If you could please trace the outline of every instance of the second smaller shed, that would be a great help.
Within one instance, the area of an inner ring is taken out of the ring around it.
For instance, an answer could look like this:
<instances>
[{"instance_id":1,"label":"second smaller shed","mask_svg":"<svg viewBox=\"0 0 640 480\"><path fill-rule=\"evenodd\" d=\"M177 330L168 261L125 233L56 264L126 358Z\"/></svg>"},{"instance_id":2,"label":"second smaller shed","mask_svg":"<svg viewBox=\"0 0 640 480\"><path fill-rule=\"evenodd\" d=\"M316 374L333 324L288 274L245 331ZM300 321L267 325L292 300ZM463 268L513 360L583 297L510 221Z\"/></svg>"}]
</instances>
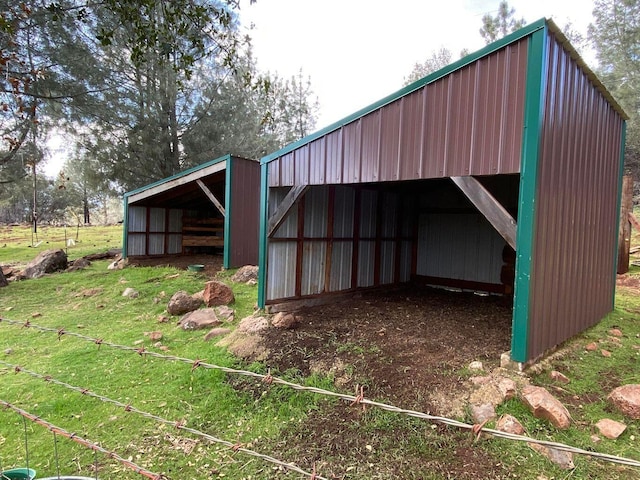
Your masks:
<instances>
[{"instance_id":1,"label":"second smaller shed","mask_svg":"<svg viewBox=\"0 0 640 480\"><path fill-rule=\"evenodd\" d=\"M260 168L258 162L234 156L226 155L175 175L158 181L125 194L124 201L123 257L150 256L164 256L197 253L211 253L218 248L223 251L223 267L232 268L248 264L257 264L258 254L258 225L260 178Z\"/></svg>"}]
</instances>

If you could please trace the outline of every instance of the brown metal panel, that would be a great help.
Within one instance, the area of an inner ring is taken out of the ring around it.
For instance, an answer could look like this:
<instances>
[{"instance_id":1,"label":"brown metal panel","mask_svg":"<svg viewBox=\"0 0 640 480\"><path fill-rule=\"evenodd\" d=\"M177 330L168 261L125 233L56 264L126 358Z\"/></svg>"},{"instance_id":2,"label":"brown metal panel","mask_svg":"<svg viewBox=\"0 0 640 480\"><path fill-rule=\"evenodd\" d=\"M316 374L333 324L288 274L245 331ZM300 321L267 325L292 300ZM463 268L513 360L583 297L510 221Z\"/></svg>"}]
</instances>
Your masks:
<instances>
[{"instance_id":1,"label":"brown metal panel","mask_svg":"<svg viewBox=\"0 0 640 480\"><path fill-rule=\"evenodd\" d=\"M268 177L269 187L275 187L280 186L281 182L280 180L281 160L279 159L272 162L268 164Z\"/></svg>"},{"instance_id":2,"label":"brown metal panel","mask_svg":"<svg viewBox=\"0 0 640 480\"><path fill-rule=\"evenodd\" d=\"M446 136L446 129L445 125L447 108L448 87L449 77L445 78L427 86L426 89L426 103L425 108L426 112L424 136L425 140L422 163L422 178L437 178L443 176L444 153L444 144Z\"/></svg>"},{"instance_id":3,"label":"brown metal panel","mask_svg":"<svg viewBox=\"0 0 640 480\"><path fill-rule=\"evenodd\" d=\"M241 158L233 157L226 168L231 168L231 184L230 192L231 198L226 199L227 211L230 215L230 242L225 247L229 253L230 269L248 264L257 266L258 258L259 216L260 194L260 166L258 162Z\"/></svg>"},{"instance_id":4,"label":"brown metal panel","mask_svg":"<svg viewBox=\"0 0 640 480\"><path fill-rule=\"evenodd\" d=\"M360 182L361 154L361 143L362 139L361 126L361 121L359 120L345 126L343 130L344 153L343 178L343 183L356 183Z\"/></svg>"},{"instance_id":5,"label":"brown metal panel","mask_svg":"<svg viewBox=\"0 0 640 480\"><path fill-rule=\"evenodd\" d=\"M330 133L326 136L326 184L339 184L344 183L342 174L343 172L342 162L343 158L342 147L342 134L343 130L339 129Z\"/></svg>"},{"instance_id":6,"label":"brown metal panel","mask_svg":"<svg viewBox=\"0 0 640 480\"><path fill-rule=\"evenodd\" d=\"M466 68L452 74L449 82L447 94L446 131L444 160L444 176L458 175L452 172L463 172L468 176L471 139L471 134L473 123L473 119L477 113L473 108L474 90L474 68Z\"/></svg>"},{"instance_id":7,"label":"brown metal panel","mask_svg":"<svg viewBox=\"0 0 640 480\"><path fill-rule=\"evenodd\" d=\"M361 144L361 182L375 182L379 180L379 171L380 151L379 147L380 131L380 121L381 115L379 109L366 116L361 119L361 133L362 137Z\"/></svg>"},{"instance_id":8,"label":"brown metal panel","mask_svg":"<svg viewBox=\"0 0 640 480\"><path fill-rule=\"evenodd\" d=\"M400 122L400 147L399 178L402 180L414 179L420 177L420 165L422 156L422 152L424 128L424 101L425 89L421 89L403 98Z\"/></svg>"},{"instance_id":9,"label":"brown metal panel","mask_svg":"<svg viewBox=\"0 0 640 480\"><path fill-rule=\"evenodd\" d=\"M301 147L293 152L295 157L295 166L294 170L295 178L295 185L309 185L309 154L310 148L308 144Z\"/></svg>"},{"instance_id":10,"label":"brown metal panel","mask_svg":"<svg viewBox=\"0 0 640 480\"><path fill-rule=\"evenodd\" d=\"M603 96L593 85L586 74L551 34L549 40L547 88L545 94L545 109L539 164L530 305L528 357L534 358L596 323L611 309L614 283L617 212L617 198L622 120Z\"/></svg>"},{"instance_id":11,"label":"brown metal panel","mask_svg":"<svg viewBox=\"0 0 640 480\"><path fill-rule=\"evenodd\" d=\"M295 150L285 155L279 159L280 167L280 180L277 186L291 186L294 184L295 176L295 165L294 156Z\"/></svg>"},{"instance_id":12,"label":"brown metal panel","mask_svg":"<svg viewBox=\"0 0 640 480\"><path fill-rule=\"evenodd\" d=\"M393 181L398 179L399 175L399 166L400 119L401 107L404 97L397 101L386 106L381 109L380 156L380 176L379 181Z\"/></svg>"},{"instance_id":13,"label":"brown metal panel","mask_svg":"<svg viewBox=\"0 0 640 480\"><path fill-rule=\"evenodd\" d=\"M315 185L324 184L326 179L325 173L326 159L326 137L322 137L310 143L310 162L309 183Z\"/></svg>"}]
</instances>

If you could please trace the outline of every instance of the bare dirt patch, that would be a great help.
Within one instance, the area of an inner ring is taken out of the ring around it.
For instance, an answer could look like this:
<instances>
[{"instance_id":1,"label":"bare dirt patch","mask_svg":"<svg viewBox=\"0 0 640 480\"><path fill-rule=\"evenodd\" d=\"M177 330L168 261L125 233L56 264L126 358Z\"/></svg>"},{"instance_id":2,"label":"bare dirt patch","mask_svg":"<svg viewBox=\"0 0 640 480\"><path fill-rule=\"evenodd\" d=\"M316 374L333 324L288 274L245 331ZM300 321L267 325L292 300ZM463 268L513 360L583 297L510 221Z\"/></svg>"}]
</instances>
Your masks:
<instances>
[{"instance_id":1,"label":"bare dirt patch","mask_svg":"<svg viewBox=\"0 0 640 480\"><path fill-rule=\"evenodd\" d=\"M470 390L468 364L475 360L482 360L486 371L498 367L500 355L510 348L512 310L500 298L416 287L387 293L367 293L343 302L304 309L298 313L302 320L294 330L269 329L263 334L269 350L267 364L282 372L293 368L306 376L315 372L333 375L337 390L353 394L357 385L365 385L365 397L402 407L438 415L464 415L464 399ZM507 478L509 474L498 459L475 445L468 433L420 422L413 423L399 420L397 416L338 402L328 403L312 413L303 424L288 428L283 434L279 448L286 448L292 460L301 464L316 463L323 466L323 472L344 473L349 465L354 478Z\"/></svg>"}]
</instances>

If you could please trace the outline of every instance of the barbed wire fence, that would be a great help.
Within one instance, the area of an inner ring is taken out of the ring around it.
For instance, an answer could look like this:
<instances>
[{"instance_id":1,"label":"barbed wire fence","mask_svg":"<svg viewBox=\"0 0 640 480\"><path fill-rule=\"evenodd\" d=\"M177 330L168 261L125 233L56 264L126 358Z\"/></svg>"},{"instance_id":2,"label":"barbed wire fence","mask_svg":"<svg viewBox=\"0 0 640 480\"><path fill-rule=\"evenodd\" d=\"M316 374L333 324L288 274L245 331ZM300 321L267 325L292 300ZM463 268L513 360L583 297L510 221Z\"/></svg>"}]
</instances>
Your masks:
<instances>
[{"instance_id":1,"label":"barbed wire fence","mask_svg":"<svg viewBox=\"0 0 640 480\"><path fill-rule=\"evenodd\" d=\"M0 324L4 323L25 328L33 328L37 330L56 334L59 341L65 336L75 337L96 344L99 349L102 345L116 349L135 353L143 357L148 357L189 364L192 370L200 368L219 370L229 374L251 377L269 385L274 384L282 385L298 391L307 392L339 399L353 405L367 405L391 412L471 431L477 436L484 433L494 437L514 441L541 445L554 449L598 459L618 464L640 468L640 461L608 454L586 450L557 442L536 439L528 436L514 434L494 429L488 428L483 425L472 425L442 416L436 416L413 410L406 409L365 398L362 387L353 395L343 394L316 387L311 387L297 384L275 376L270 373L264 374L212 364L199 359L192 359L164 354L147 350L143 346L139 348L121 345L69 331L36 325L29 321L21 322L0 317Z\"/></svg>"}]
</instances>

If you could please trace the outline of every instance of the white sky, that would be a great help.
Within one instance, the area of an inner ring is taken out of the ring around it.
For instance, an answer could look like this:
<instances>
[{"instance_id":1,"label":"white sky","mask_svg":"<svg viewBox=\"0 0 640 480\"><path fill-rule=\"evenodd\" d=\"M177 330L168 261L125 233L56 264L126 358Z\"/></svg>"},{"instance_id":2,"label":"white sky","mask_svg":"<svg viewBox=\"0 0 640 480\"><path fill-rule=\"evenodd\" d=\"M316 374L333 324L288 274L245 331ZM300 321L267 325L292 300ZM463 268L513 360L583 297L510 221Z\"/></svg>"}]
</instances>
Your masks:
<instances>
[{"instance_id":1,"label":"white sky","mask_svg":"<svg viewBox=\"0 0 640 480\"><path fill-rule=\"evenodd\" d=\"M255 26L250 32L259 70L276 73L286 78L296 75L301 68L304 76L310 78L312 88L321 103L317 129L322 128L400 89L416 62L424 62L434 50L445 47L452 51L455 61L464 47L472 52L485 46L478 30L482 27L481 18L485 13L496 14L500 0L396 0L392 1L370 0L259 0L251 6L248 0L242 0L240 17L244 27ZM592 17L593 0L509 0L509 5L516 9L516 18L524 17L528 24L543 17L552 18L561 29L571 20L575 30L585 34ZM588 64L593 59L585 58Z\"/></svg>"}]
</instances>

